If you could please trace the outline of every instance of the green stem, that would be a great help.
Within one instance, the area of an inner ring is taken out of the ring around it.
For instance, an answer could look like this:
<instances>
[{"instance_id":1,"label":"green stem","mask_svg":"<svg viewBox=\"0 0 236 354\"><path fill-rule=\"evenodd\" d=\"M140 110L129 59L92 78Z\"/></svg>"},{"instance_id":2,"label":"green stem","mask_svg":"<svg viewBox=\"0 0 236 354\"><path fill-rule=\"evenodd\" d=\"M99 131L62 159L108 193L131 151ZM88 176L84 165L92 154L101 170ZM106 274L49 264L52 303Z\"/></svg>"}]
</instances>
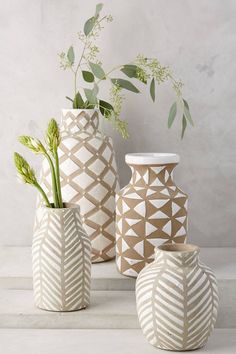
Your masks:
<instances>
[{"instance_id":1,"label":"green stem","mask_svg":"<svg viewBox=\"0 0 236 354\"><path fill-rule=\"evenodd\" d=\"M109 71L106 73L105 74L105 78L107 78L109 74L116 70L117 70L123 67L125 65L120 65L118 66L117 66L113 68ZM104 80L103 79L99 79L96 83L98 86L100 82Z\"/></svg>"},{"instance_id":2,"label":"green stem","mask_svg":"<svg viewBox=\"0 0 236 354\"><path fill-rule=\"evenodd\" d=\"M46 194L42 188L38 183L39 182L35 182L33 185L36 187L41 194L43 198L43 200L44 200L47 207L51 208L51 205L48 198Z\"/></svg>"},{"instance_id":3,"label":"green stem","mask_svg":"<svg viewBox=\"0 0 236 354\"><path fill-rule=\"evenodd\" d=\"M52 188L53 194L54 206L55 208L59 208L60 207L59 204L57 192L57 189L56 178L54 166L52 160L47 152L46 154L45 152L45 156L47 159L50 167L52 178Z\"/></svg>"},{"instance_id":4,"label":"green stem","mask_svg":"<svg viewBox=\"0 0 236 354\"><path fill-rule=\"evenodd\" d=\"M77 91L77 72L75 72L74 75L74 97L76 97Z\"/></svg>"},{"instance_id":5,"label":"green stem","mask_svg":"<svg viewBox=\"0 0 236 354\"><path fill-rule=\"evenodd\" d=\"M59 161L57 149L54 153L55 163L55 169L56 181L57 187L58 199L60 208L63 208L63 203L62 198L61 187L60 176Z\"/></svg>"},{"instance_id":6,"label":"green stem","mask_svg":"<svg viewBox=\"0 0 236 354\"><path fill-rule=\"evenodd\" d=\"M77 93L77 77L78 71L80 67L82 60L84 56L84 53L87 47L87 37L84 43L84 45L81 56L75 71L74 72L74 87L75 97Z\"/></svg>"}]
</instances>

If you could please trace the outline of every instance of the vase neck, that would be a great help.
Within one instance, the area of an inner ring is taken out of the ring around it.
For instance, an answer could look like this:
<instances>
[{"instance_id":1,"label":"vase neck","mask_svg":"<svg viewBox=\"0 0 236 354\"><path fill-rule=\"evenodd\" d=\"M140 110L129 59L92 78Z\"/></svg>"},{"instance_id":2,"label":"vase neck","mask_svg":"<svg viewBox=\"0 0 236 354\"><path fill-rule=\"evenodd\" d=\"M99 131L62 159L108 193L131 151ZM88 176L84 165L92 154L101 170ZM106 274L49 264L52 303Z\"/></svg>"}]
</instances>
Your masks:
<instances>
[{"instance_id":1,"label":"vase neck","mask_svg":"<svg viewBox=\"0 0 236 354\"><path fill-rule=\"evenodd\" d=\"M130 167L132 171L132 175L130 183L140 187L146 185L150 187L174 186L173 179L173 170L177 164L172 163L174 164L152 165L130 165Z\"/></svg>"},{"instance_id":2,"label":"vase neck","mask_svg":"<svg viewBox=\"0 0 236 354\"><path fill-rule=\"evenodd\" d=\"M76 133L80 131L84 131L90 134L94 134L98 131L99 119L98 112L95 110L85 110L74 109L70 110L62 110L62 121L61 128L62 132L64 131L68 132L72 134Z\"/></svg>"},{"instance_id":3,"label":"vase neck","mask_svg":"<svg viewBox=\"0 0 236 354\"><path fill-rule=\"evenodd\" d=\"M180 268L185 267L190 267L194 266L198 264L199 258L199 249L198 247L194 245L176 244L167 244L156 248L155 251L155 258L154 262L159 263L165 263L167 266Z\"/></svg>"}]
</instances>

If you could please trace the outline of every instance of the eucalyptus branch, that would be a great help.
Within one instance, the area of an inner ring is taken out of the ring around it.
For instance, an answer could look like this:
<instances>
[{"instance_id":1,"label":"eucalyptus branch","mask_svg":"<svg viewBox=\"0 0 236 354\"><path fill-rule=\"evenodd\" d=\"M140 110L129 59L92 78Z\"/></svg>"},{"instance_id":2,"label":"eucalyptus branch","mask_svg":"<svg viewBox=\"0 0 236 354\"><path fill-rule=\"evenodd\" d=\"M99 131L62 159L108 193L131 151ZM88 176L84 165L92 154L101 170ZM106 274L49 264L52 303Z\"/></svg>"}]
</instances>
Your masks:
<instances>
[{"instance_id":1,"label":"eucalyptus branch","mask_svg":"<svg viewBox=\"0 0 236 354\"><path fill-rule=\"evenodd\" d=\"M169 67L161 65L160 61L156 58L147 57L143 55L139 55L132 61L126 64L116 66L105 72L100 61L96 58L100 49L94 44L103 27L101 25L104 21L111 22L113 18L109 15L99 17L104 4L100 3L96 5L95 14L85 22L83 32L78 32L78 38L83 44L82 51L78 61L75 67L75 56L73 47L71 46L65 55L64 51L60 55L61 68L65 69L70 68L73 73L73 85L74 97L65 97L73 103L73 108L87 109L94 108L98 108L104 117L111 122L123 137L128 137L127 123L120 119L121 109L123 98L121 100L120 93L121 90L127 90L136 93L140 92L138 87L136 87L136 82L141 83L147 86L153 103L156 98L156 86L168 81L170 81L180 103L182 115L182 131L181 135L183 138L187 123L193 124L188 103L182 96L182 91L183 83L179 80L175 80ZM106 102L100 98L100 93L101 83L109 79L115 88L111 96L110 102ZM177 115L177 104L175 101L170 108L168 119L168 127L171 127ZM112 77L112 74L117 71L122 73L127 78L119 77ZM81 73L81 84L78 86L79 70ZM84 88L83 81L91 86ZM119 90L115 89L119 87Z\"/></svg>"},{"instance_id":2,"label":"eucalyptus branch","mask_svg":"<svg viewBox=\"0 0 236 354\"><path fill-rule=\"evenodd\" d=\"M74 93L76 97L77 91L77 77L78 71L80 67L82 60L84 56L85 51L87 47L87 38L86 38L82 52L81 56L78 63L77 67L75 71L74 84Z\"/></svg>"},{"instance_id":3,"label":"eucalyptus branch","mask_svg":"<svg viewBox=\"0 0 236 354\"><path fill-rule=\"evenodd\" d=\"M105 78L108 78L111 73L122 68L123 67L125 66L123 65L119 65L115 67L114 67L106 73L105 74ZM98 86L100 83L101 82L105 79L99 79L96 83Z\"/></svg>"}]
</instances>

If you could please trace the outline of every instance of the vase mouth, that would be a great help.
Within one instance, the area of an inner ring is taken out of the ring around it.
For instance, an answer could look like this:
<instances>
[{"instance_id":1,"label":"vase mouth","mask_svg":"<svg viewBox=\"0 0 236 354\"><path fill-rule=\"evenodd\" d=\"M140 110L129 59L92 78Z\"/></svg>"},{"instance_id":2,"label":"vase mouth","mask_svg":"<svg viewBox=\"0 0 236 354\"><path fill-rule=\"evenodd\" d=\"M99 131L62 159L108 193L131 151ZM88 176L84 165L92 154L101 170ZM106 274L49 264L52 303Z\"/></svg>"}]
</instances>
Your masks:
<instances>
[{"instance_id":1,"label":"vase mouth","mask_svg":"<svg viewBox=\"0 0 236 354\"><path fill-rule=\"evenodd\" d=\"M72 108L70 109L62 109L62 111L63 115L67 113L68 112L72 112L77 113L75 112L80 112L84 111L85 112L90 112L91 114L92 110L94 112L96 112L94 111L99 112L99 109L95 108L87 109L81 109L83 108L79 109L81 108L77 109Z\"/></svg>"},{"instance_id":2,"label":"vase mouth","mask_svg":"<svg viewBox=\"0 0 236 354\"><path fill-rule=\"evenodd\" d=\"M134 165L153 165L168 164L179 163L180 159L179 155L174 153L130 153L125 155L125 160L127 164Z\"/></svg>"},{"instance_id":3,"label":"vase mouth","mask_svg":"<svg viewBox=\"0 0 236 354\"><path fill-rule=\"evenodd\" d=\"M80 212L80 206L74 203L69 203L63 202L63 208L54 208L56 207L50 208L44 205L43 208L51 211L64 211L70 209L79 209ZM53 203L49 203L53 206L55 204Z\"/></svg>"},{"instance_id":4,"label":"vase mouth","mask_svg":"<svg viewBox=\"0 0 236 354\"><path fill-rule=\"evenodd\" d=\"M174 244L168 243L159 246L155 248L155 252L158 251L160 251L170 253L189 253L198 252L199 254L200 249L197 245L191 244Z\"/></svg>"}]
</instances>

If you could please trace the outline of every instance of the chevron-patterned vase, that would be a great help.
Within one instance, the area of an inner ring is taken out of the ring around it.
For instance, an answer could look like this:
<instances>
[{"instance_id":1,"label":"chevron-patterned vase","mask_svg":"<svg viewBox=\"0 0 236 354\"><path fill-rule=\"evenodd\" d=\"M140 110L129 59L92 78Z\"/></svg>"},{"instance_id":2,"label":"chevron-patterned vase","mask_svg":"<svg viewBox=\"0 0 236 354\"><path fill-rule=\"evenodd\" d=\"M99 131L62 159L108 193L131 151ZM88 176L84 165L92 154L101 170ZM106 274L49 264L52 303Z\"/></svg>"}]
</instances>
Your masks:
<instances>
[{"instance_id":1,"label":"chevron-patterned vase","mask_svg":"<svg viewBox=\"0 0 236 354\"><path fill-rule=\"evenodd\" d=\"M98 110L89 110L69 109L62 112L62 123L61 127L62 139L59 149L60 168L62 191L63 199L71 203L77 203L80 207L82 220L85 230L91 239L92 247L92 262L100 262L109 260L115 257L115 193L119 188L118 176L112 140L111 138L102 134L98 131L99 119ZM42 170L42 184L50 199L52 197L51 186L51 178L47 161L44 160ZM37 213L36 224L40 221L40 213Z\"/></svg>"},{"instance_id":2,"label":"chevron-patterned vase","mask_svg":"<svg viewBox=\"0 0 236 354\"><path fill-rule=\"evenodd\" d=\"M185 242L187 230L187 195L174 184L172 177L173 170L179 161L179 155L173 154L143 153L145 154L130 154L126 155L126 161L132 171L132 177L128 185L121 190L117 195L116 206L116 260L118 269L123 275L136 277L146 264L152 262L154 257L154 248L164 243L181 243Z\"/></svg>"},{"instance_id":3,"label":"chevron-patterned vase","mask_svg":"<svg viewBox=\"0 0 236 354\"><path fill-rule=\"evenodd\" d=\"M218 291L215 277L210 268L199 262L199 248L193 245L167 244L157 248L154 262L146 266L140 273L137 279L136 286L136 298L139 321L144 335L150 344L156 347L163 349L177 351L183 351L196 349L205 345L214 327L217 317L218 303Z\"/></svg>"},{"instance_id":4,"label":"chevron-patterned vase","mask_svg":"<svg viewBox=\"0 0 236 354\"><path fill-rule=\"evenodd\" d=\"M66 204L64 209L56 209L43 207L41 221L35 229L34 233L32 249L33 273L33 279L34 297L36 306L42 309L52 311L73 311L85 308L89 305L90 298L91 266L91 242L82 225L78 205Z\"/></svg>"}]
</instances>

